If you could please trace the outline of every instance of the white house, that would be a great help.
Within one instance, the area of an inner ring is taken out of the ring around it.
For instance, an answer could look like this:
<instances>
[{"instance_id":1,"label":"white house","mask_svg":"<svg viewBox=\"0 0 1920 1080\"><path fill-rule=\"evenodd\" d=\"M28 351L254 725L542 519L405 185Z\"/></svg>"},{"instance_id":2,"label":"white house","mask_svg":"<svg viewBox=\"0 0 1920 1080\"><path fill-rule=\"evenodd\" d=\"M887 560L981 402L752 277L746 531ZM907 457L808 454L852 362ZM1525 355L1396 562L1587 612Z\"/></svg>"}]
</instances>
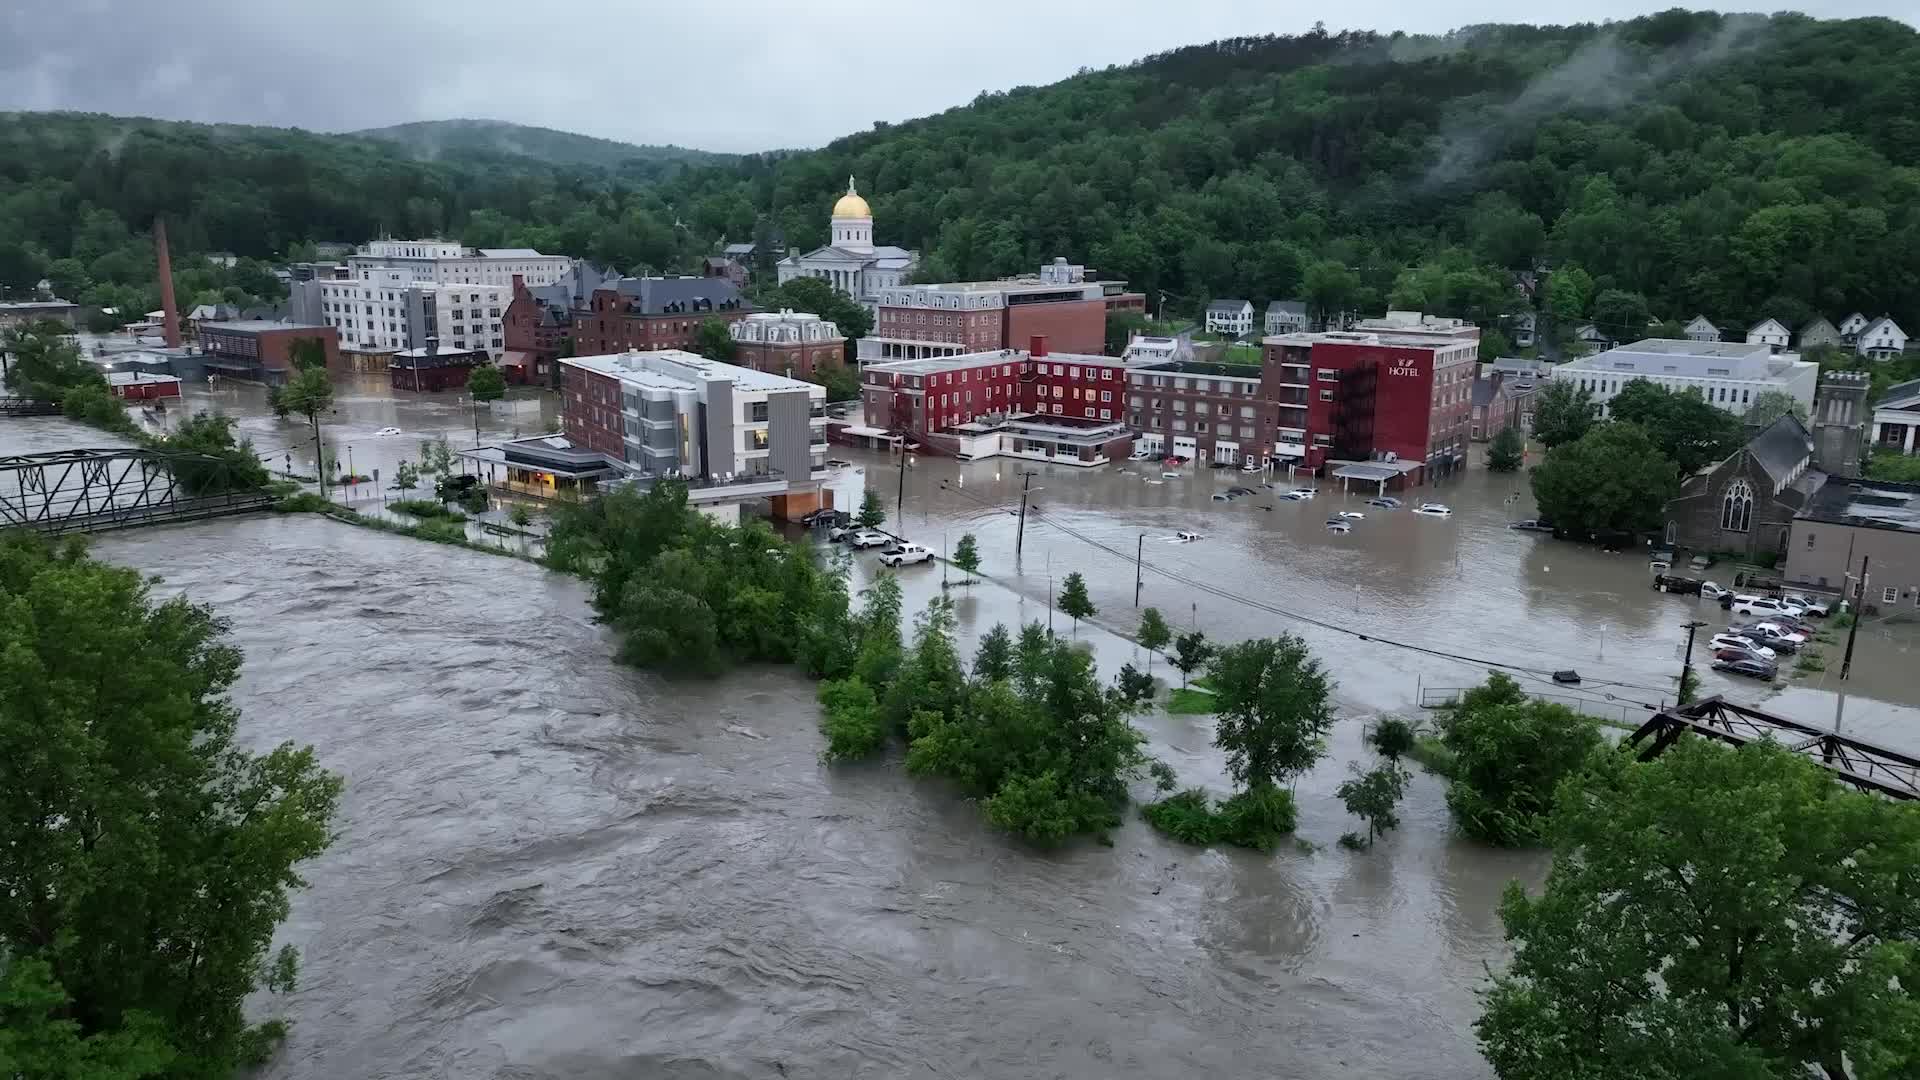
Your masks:
<instances>
[{"instance_id":1,"label":"white house","mask_svg":"<svg viewBox=\"0 0 1920 1080\"><path fill-rule=\"evenodd\" d=\"M1591 391L1605 416L1608 402L1633 380L1644 379L1675 390L1698 388L1707 402L1737 416L1745 414L1755 395L1768 390L1784 391L1810 412L1818 380L1819 366L1790 353L1775 355L1767 345L1730 342L1701 342L1667 339L1647 339L1569 362L1552 369L1553 380L1572 379L1577 387Z\"/></svg>"},{"instance_id":2,"label":"white house","mask_svg":"<svg viewBox=\"0 0 1920 1080\"><path fill-rule=\"evenodd\" d=\"M1888 388L1884 397L1876 405L1872 416L1871 445L1879 451L1900 453L1912 457L1920 447L1915 437L1920 431L1920 380L1912 380Z\"/></svg>"},{"instance_id":3,"label":"white house","mask_svg":"<svg viewBox=\"0 0 1920 1080\"><path fill-rule=\"evenodd\" d=\"M1861 313L1856 311L1847 316L1838 326L1843 344L1854 344L1859 334L1865 330L1870 321Z\"/></svg>"},{"instance_id":4,"label":"white house","mask_svg":"<svg viewBox=\"0 0 1920 1080\"><path fill-rule=\"evenodd\" d=\"M1611 346L1612 342L1595 324L1589 323L1581 325L1575 329L1574 334L1575 339L1595 349L1603 349Z\"/></svg>"},{"instance_id":5,"label":"white house","mask_svg":"<svg viewBox=\"0 0 1920 1080\"><path fill-rule=\"evenodd\" d=\"M1253 324L1253 306L1249 301L1242 299L1215 299L1207 307L1205 314L1205 327L1207 331L1236 337L1241 337L1251 333Z\"/></svg>"},{"instance_id":6,"label":"white house","mask_svg":"<svg viewBox=\"0 0 1920 1080\"><path fill-rule=\"evenodd\" d=\"M1536 315L1529 310L1506 317L1506 324L1512 342L1516 347L1525 348L1530 347L1535 343L1536 329Z\"/></svg>"},{"instance_id":7,"label":"white house","mask_svg":"<svg viewBox=\"0 0 1920 1080\"><path fill-rule=\"evenodd\" d=\"M1880 361L1899 357L1905 349L1908 338L1904 331L1889 317L1882 316L1871 323L1860 333L1855 343L1856 350L1860 354Z\"/></svg>"},{"instance_id":8,"label":"white house","mask_svg":"<svg viewBox=\"0 0 1920 1080\"><path fill-rule=\"evenodd\" d=\"M1701 342L1715 342L1721 340L1722 336L1720 329L1703 315L1696 315L1685 327L1683 332L1686 339Z\"/></svg>"},{"instance_id":9,"label":"white house","mask_svg":"<svg viewBox=\"0 0 1920 1080\"><path fill-rule=\"evenodd\" d=\"M1789 346L1790 334L1786 327L1777 320L1768 318L1747 329L1745 341L1749 344L1763 344L1769 346L1774 353L1782 352Z\"/></svg>"},{"instance_id":10,"label":"white house","mask_svg":"<svg viewBox=\"0 0 1920 1080\"><path fill-rule=\"evenodd\" d=\"M1264 321L1264 332L1268 335L1306 332L1308 328L1307 304L1300 300L1272 300L1266 309Z\"/></svg>"}]
</instances>

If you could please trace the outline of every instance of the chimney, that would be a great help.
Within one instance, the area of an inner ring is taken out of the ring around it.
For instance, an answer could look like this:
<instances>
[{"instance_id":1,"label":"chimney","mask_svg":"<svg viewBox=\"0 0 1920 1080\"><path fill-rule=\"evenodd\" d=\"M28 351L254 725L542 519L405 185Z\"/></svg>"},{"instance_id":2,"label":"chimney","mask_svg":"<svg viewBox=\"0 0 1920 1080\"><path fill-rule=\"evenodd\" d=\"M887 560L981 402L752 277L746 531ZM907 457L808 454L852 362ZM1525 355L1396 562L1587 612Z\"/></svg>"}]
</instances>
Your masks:
<instances>
[{"instance_id":1,"label":"chimney","mask_svg":"<svg viewBox=\"0 0 1920 1080\"><path fill-rule=\"evenodd\" d=\"M525 290L523 274L516 274L512 275L511 283L512 287L511 291L513 296L517 297Z\"/></svg>"},{"instance_id":2,"label":"chimney","mask_svg":"<svg viewBox=\"0 0 1920 1080\"><path fill-rule=\"evenodd\" d=\"M1032 335L1030 339L1029 353L1032 358L1040 358L1048 355L1046 335Z\"/></svg>"},{"instance_id":3,"label":"chimney","mask_svg":"<svg viewBox=\"0 0 1920 1080\"><path fill-rule=\"evenodd\" d=\"M169 347L179 347L182 341L172 276L167 237L163 219L155 218L153 232L157 255L159 285L164 323L164 342Z\"/></svg>"}]
</instances>

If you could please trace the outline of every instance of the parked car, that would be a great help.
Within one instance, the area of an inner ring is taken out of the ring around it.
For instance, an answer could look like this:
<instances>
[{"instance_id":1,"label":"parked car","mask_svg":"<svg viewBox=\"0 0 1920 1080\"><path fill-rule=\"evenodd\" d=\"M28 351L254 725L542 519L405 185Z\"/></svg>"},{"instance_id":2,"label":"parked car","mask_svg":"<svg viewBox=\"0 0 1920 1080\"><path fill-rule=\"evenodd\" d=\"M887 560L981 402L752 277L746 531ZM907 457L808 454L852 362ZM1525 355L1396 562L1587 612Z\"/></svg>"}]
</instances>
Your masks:
<instances>
[{"instance_id":1,"label":"parked car","mask_svg":"<svg viewBox=\"0 0 1920 1080\"><path fill-rule=\"evenodd\" d=\"M1805 644L1810 638L1809 634L1784 620L1780 619L1769 619L1752 625L1753 629L1791 641L1795 645Z\"/></svg>"},{"instance_id":2,"label":"parked car","mask_svg":"<svg viewBox=\"0 0 1920 1080\"><path fill-rule=\"evenodd\" d=\"M1129 456L1129 461L1136 461L1145 460L1153 456L1150 452L1143 450L1135 450Z\"/></svg>"},{"instance_id":3,"label":"parked car","mask_svg":"<svg viewBox=\"0 0 1920 1080\"><path fill-rule=\"evenodd\" d=\"M856 549L863 549L875 547L885 547L894 543L894 539L886 534L868 530L861 530L852 533L847 538L847 542Z\"/></svg>"},{"instance_id":4,"label":"parked car","mask_svg":"<svg viewBox=\"0 0 1920 1080\"><path fill-rule=\"evenodd\" d=\"M1534 532L1552 533L1553 527L1550 522L1542 519L1526 519L1510 523L1507 527L1512 530Z\"/></svg>"},{"instance_id":5,"label":"parked car","mask_svg":"<svg viewBox=\"0 0 1920 1080\"><path fill-rule=\"evenodd\" d=\"M1443 504L1433 503L1423 503L1414 509L1413 513L1426 516L1445 517L1451 517L1452 510Z\"/></svg>"},{"instance_id":6,"label":"parked car","mask_svg":"<svg viewBox=\"0 0 1920 1080\"><path fill-rule=\"evenodd\" d=\"M1712 665L1714 669L1725 673L1772 681L1777 673L1777 666L1760 660L1750 659L1718 660Z\"/></svg>"},{"instance_id":7,"label":"parked car","mask_svg":"<svg viewBox=\"0 0 1920 1080\"><path fill-rule=\"evenodd\" d=\"M1308 500L1314 498L1317 494L1317 489L1311 488L1303 488L1297 487L1284 494L1282 497L1297 500Z\"/></svg>"},{"instance_id":8,"label":"parked car","mask_svg":"<svg viewBox=\"0 0 1920 1080\"><path fill-rule=\"evenodd\" d=\"M1709 642L1709 647L1717 652L1729 649L1737 650L1764 660L1773 661L1778 654L1772 648L1737 635L1729 634L1717 634Z\"/></svg>"},{"instance_id":9,"label":"parked car","mask_svg":"<svg viewBox=\"0 0 1920 1080\"><path fill-rule=\"evenodd\" d=\"M1162 479L1180 479L1182 474L1172 471L1163 471L1161 474Z\"/></svg>"},{"instance_id":10,"label":"parked car","mask_svg":"<svg viewBox=\"0 0 1920 1080\"><path fill-rule=\"evenodd\" d=\"M1237 497L1256 494L1255 489L1242 486L1236 486L1228 489L1228 493Z\"/></svg>"},{"instance_id":11,"label":"parked car","mask_svg":"<svg viewBox=\"0 0 1920 1080\"><path fill-rule=\"evenodd\" d=\"M1729 627L1728 633L1768 647L1781 654L1790 654L1798 651L1798 643L1788 636L1777 632L1771 632L1752 627Z\"/></svg>"},{"instance_id":12,"label":"parked car","mask_svg":"<svg viewBox=\"0 0 1920 1080\"><path fill-rule=\"evenodd\" d=\"M1701 583L1700 595L1705 599L1717 601L1724 597L1730 597L1734 594L1729 590L1712 581L1708 580Z\"/></svg>"},{"instance_id":13,"label":"parked car","mask_svg":"<svg viewBox=\"0 0 1920 1080\"><path fill-rule=\"evenodd\" d=\"M1736 614L1765 616L1785 612L1785 606L1775 598L1747 594L1735 596L1730 609Z\"/></svg>"},{"instance_id":14,"label":"parked car","mask_svg":"<svg viewBox=\"0 0 1920 1080\"><path fill-rule=\"evenodd\" d=\"M823 508L810 512L799 519L800 524L810 527L844 527L850 525L852 520L851 515L845 512L828 508Z\"/></svg>"},{"instance_id":15,"label":"parked car","mask_svg":"<svg viewBox=\"0 0 1920 1080\"><path fill-rule=\"evenodd\" d=\"M854 529L849 522L845 524L836 524L828 529L828 540L837 543L845 540L858 530Z\"/></svg>"},{"instance_id":16,"label":"parked car","mask_svg":"<svg viewBox=\"0 0 1920 1080\"><path fill-rule=\"evenodd\" d=\"M1236 496L1230 492L1216 492L1210 497L1215 501L1232 501Z\"/></svg>"},{"instance_id":17,"label":"parked car","mask_svg":"<svg viewBox=\"0 0 1920 1080\"><path fill-rule=\"evenodd\" d=\"M827 458L824 463L829 468L844 468L850 466L851 462L843 459L831 458Z\"/></svg>"},{"instance_id":18,"label":"parked car","mask_svg":"<svg viewBox=\"0 0 1920 1080\"><path fill-rule=\"evenodd\" d=\"M1345 521L1336 518L1327 520L1326 531L1331 533L1346 534L1351 532L1351 525Z\"/></svg>"},{"instance_id":19,"label":"parked car","mask_svg":"<svg viewBox=\"0 0 1920 1080\"><path fill-rule=\"evenodd\" d=\"M402 430L398 427L388 426L375 431L375 435L379 437L387 437L398 436L402 434Z\"/></svg>"},{"instance_id":20,"label":"parked car","mask_svg":"<svg viewBox=\"0 0 1920 1080\"><path fill-rule=\"evenodd\" d=\"M1831 613L1831 602L1824 598L1795 594L1783 598L1783 603L1791 612L1796 606L1800 610L1792 613L1824 618Z\"/></svg>"},{"instance_id":21,"label":"parked car","mask_svg":"<svg viewBox=\"0 0 1920 1080\"><path fill-rule=\"evenodd\" d=\"M1259 472L1261 467L1256 463L1252 461L1247 461L1241 465L1241 471L1248 473L1255 473Z\"/></svg>"},{"instance_id":22,"label":"parked car","mask_svg":"<svg viewBox=\"0 0 1920 1080\"><path fill-rule=\"evenodd\" d=\"M1658 573L1653 576L1653 588L1657 591L1686 595L1696 595L1701 593L1704 583L1698 580L1681 576Z\"/></svg>"},{"instance_id":23,"label":"parked car","mask_svg":"<svg viewBox=\"0 0 1920 1080\"><path fill-rule=\"evenodd\" d=\"M1389 509L1396 509L1402 506L1402 501L1395 497L1377 496L1366 500L1366 505Z\"/></svg>"},{"instance_id":24,"label":"parked car","mask_svg":"<svg viewBox=\"0 0 1920 1080\"><path fill-rule=\"evenodd\" d=\"M932 553L922 545L909 542L903 542L887 548L880 556L880 561L884 564L896 568L908 563L919 563L929 561L932 557Z\"/></svg>"},{"instance_id":25,"label":"parked car","mask_svg":"<svg viewBox=\"0 0 1920 1080\"><path fill-rule=\"evenodd\" d=\"M1183 543L1188 543L1197 541L1202 539L1202 534L1195 532L1182 530L1176 532L1175 537L1176 541Z\"/></svg>"},{"instance_id":26,"label":"parked car","mask_svg":"<svg viewBox=\"0 0 1920 1080\"><path fill-rule=\"evenodd\" d=\"M1365 517L1365 513L1361 511L1347 510L1341 510L1335 516L1340 519L1357 520L1363 520Z\"/></svg>"}]
</instances>

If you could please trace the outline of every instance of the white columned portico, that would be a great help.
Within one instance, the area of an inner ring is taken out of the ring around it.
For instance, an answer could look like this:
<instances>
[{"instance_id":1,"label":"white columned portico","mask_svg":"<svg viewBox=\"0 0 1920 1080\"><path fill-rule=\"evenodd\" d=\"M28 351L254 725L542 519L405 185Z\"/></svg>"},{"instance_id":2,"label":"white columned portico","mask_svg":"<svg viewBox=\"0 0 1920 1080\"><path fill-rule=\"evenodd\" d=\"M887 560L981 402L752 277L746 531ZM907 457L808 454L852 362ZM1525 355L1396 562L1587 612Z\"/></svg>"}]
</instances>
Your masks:
<instances>
[{"instance_id":1,"label":"white columned portico","mask_svg":"<svg viewBox=\"0 0 1920 1080\"><path fill-rule=\"evenodd\" d=\"M1920 429L1920 424L1911 424L1906 427L1904 443L1904 453L1909 456L1914 455L1916 442L1916 431Z\"/></svg>"}]
</instances>

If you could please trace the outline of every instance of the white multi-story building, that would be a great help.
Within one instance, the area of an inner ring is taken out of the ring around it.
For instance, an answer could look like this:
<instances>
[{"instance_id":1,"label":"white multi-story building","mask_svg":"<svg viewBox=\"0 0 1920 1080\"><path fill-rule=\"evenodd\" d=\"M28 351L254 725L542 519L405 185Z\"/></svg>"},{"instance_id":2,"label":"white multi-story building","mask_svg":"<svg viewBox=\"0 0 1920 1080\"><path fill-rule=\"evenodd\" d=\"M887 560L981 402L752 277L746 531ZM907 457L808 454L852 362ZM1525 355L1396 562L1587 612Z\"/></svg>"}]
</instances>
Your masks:
<instances>
[{"instance_id":1,"label":"white multi-story building","mask_svg":"<svg viewBox=\"0 0 1920 1080\"><path fill-rule=\"evenodd\" d=\"M1769 344L1665 339L1647 339L1563 364L1550 369L1553 381L1572 380L1577 387L1590 390L1606 415L1608 402L1635 379L1644 379L1675 390L1698 388L1710 404L1736 415L1744 415L1756 394L1769 390L1784 391L1811 412L1819 371L1818 364L1800 359L1797 353L1773 353Z\"/></svg>"},{"instance_id":2,"label":"white multi-story building","mask_svg":"<svg viewBox=\"0 0 1920 1080\"><path fill-rule=\"evenodd\" d=\"M564 256L546 255L532 249L469 249L457 243L442 240L426 239L422 240L379 240L368 243L347 260L351 277L359 278L362 270L390 269L408 271L409 281L510 286L516 274L530 287L549 285L563 280L572 270L572 260Z\"/></svg>"},{"instance_id":3,"label":"white multi-story building","mask_svg":"<svg viewBox=\"0 0 1920 1080\"><path fill-rule=\"evenodd\" d=\"M348 350L393 351L425 347L430 341L447 350L485 350L497 361L504 351L503 316L513 296L510 285L430 282L413 278L414 268L381 268L359 268L352 279L305 283L319 292L320 321L339 330L341 346Z\"/></svg>"}]
</instances>

